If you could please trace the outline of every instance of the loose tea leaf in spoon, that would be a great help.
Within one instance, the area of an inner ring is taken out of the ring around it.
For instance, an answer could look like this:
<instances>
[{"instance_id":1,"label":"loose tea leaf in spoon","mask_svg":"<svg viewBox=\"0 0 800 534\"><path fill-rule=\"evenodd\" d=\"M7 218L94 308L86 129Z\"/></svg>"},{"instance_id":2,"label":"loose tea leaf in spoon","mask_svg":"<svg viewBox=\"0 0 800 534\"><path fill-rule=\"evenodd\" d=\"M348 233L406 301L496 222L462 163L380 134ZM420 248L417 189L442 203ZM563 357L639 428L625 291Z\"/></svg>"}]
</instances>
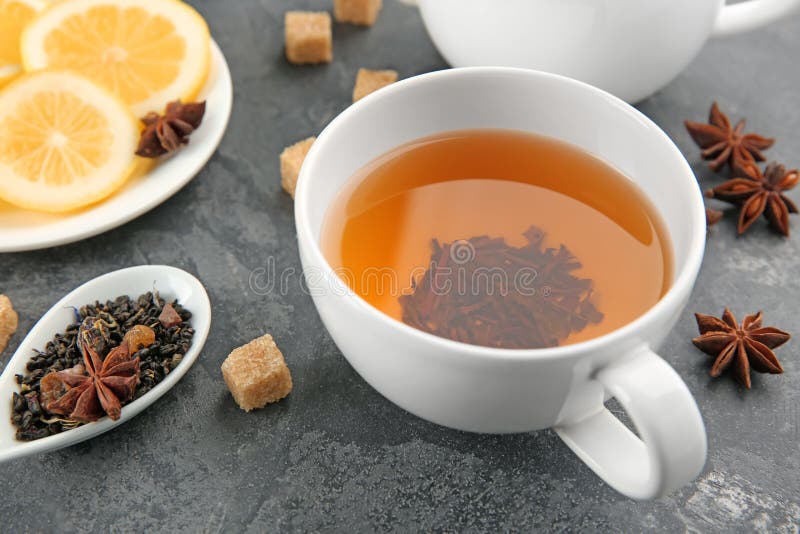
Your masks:
<instances>
[{"instance_id":1,"label":"loose tea leaf in spoon","mask_svg":"<svg viewBox=\"0 0 800 534\"><path fill-rule=\"evenodd\" d=\"M36 351L26 364L24 374L15 375L20 392L13 392L11 422L17 428L16 438L23 441L35 440L75 428L108 413L112 418L118 416L116 399L121 407L146 394L178 366L192 343L194 330L189 323L192 314L176 302L167 302L154 292L148 292L136 298L122 296L104 303L90 303L75 310L75 323L68 325L41 349ZM172 311L167 313L174 320L173 311L181 319L180 323L165 328L159 318L168 305Z\"/></svg>"}]
</instances>

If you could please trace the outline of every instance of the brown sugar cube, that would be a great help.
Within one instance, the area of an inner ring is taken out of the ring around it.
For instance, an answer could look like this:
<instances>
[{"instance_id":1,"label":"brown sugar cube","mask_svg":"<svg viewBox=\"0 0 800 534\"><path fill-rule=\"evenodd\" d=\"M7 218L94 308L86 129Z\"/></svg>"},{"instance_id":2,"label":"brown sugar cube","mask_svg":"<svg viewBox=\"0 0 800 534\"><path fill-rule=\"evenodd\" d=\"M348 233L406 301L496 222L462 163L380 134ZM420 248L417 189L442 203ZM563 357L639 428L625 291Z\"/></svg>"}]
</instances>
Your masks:
<instances>
[{"instance_id":1,"label":"brown sugar cube","mask_svg":"<svg viewBox=\"0 0 800 534\"><path fill-rule=\"evenodd\" d=\"M372 26L375 22L382 7L382 0L334 0L334 16L338 22L344 22L361 25Z\"/></svg>"},{"instance_id":2,"label":"brown sugar cube","mask_svg":"<svg viewBox=\"0 0 800 534\"><path fill-rule=\"evenodd\" d=\"M332 61L332 39L331 18L329 14L325 12L288 11L285 15L285 51L287 59L294 64L326 63Z\"/></svg>"},{"instance_id":3,"label":"brown sugar cube","mask_svg":"<svg viewBox=\"0 0 800 534\"><path fill-rule=\"evenodd\" d=\"M397 81L398 75L396 71L392 70L372 70L361 68L358 72L353 92L352 99L355 102L373 92Z\"/></svg>"},{"instance_id":4,"label":"brown sugar cube","mask_svg":"<svg viewBox=\"0 0 800 534\"><path fill-rule=\"evenodd\" d=\"M0 294L0 353L2 353L6 346L11 336L15 333L18 326L18 316L12 305L11 300L5 295Z\"/></svg>"},{"instance_id":5,"label":"brown sugar cube","mask_svg":"<svg viewBox=\"0 0 800 534\"><path fill-rule=\"evenodd\" d=\"M266 334L232 351L223 363L221 368L224 379L234 399L241 409L249 411L255 408L262 408L266 405L277 401L287 396L292 388L292 381L289 369L286 364L282 354L275 343L271 335Z\"/></svg>"},{"instance_id":6,"label":"brown sugar cube","mask_svg":"<svg viewBox=\"0 0 800 534\"><path fill-rule=\"evenodd\" d=\"M312 136L296 143L284 149L280 156L281 182L284 189L294 198L299 174L304 160L316 138Z\"/></svg>"}]
</instances>

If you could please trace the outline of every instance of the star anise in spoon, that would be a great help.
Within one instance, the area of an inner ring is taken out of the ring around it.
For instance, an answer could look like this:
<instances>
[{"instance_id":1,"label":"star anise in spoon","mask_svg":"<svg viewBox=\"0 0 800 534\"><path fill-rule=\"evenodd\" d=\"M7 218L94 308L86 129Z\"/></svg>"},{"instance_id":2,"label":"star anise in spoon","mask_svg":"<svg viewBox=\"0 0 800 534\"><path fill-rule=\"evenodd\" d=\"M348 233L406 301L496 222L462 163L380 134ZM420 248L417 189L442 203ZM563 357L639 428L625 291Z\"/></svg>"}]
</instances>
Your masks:
<instances>
[{"instance_id":1,"label":"star anise in spoon","mask_svg":"<svg viewBox=\"0 0 800 534\"><path fill-rule=\"evenodd\" d=\"M785 236L789 236L789 213L798 213L798 207L784 192L795 187L800 180L800 173L796 170L786 170L784 166L776 163L770 163L763 174L756 164L752 163L738 164L736 174L740 176L727 181L706 192L708 196L741 206L737 232L742 235L760 215L764 215L772 228Z\"/></svg>"},{"instance_id":2,"label":"star anise in spoon","mask_svg":"<svg viewBox=\"0 0 800 534\"><path fill-rule=\"evenodd\" d=\"M740 326L730 310L726 307L721 319L708 315L695 313L700 335L692 340L695 346L704 352L716 358L710 372L711 377L717 378L727 369L731 368L738 380L747 388L751 389L750 369L763 373L780 374L784 371L772 350L790 340L791 335L775 327L762 327L762 312L746 316Z\"/></svg>"},{"instance_id":3,"label":"star anise in spoon","mask_svg":"<svg viewBox=\"0 0 800 534\"><path fill-rule=\"evenodd\" d=\"M139 144L136 151L136 155L149 158L155 158L175 150L189 142L189 135L200 126L205 112L205 102L183 104L178 100L167 104L164 116L152 111L141 119L145 126L140 138Z\"/></svg>"},{"instance_id":4,"label":"star anise in spoon","mask_svg":"<svg viewBox=\"0 0 800 534\"><path fill-rule=\"evenodd\" d=\"M131 358L132 354L154 342L155 334L149 327L142 325L135 326L126 333L120 345L111 349L103 360L97 351L99 333L95 323L100 322L94 317L87 317L81 325L78 336L78 344L83 356L83 364L67 370L51 373L41 379L41 389L46 411L53 414L67 415L72 420L86 422L95 421L106 414L113 420L119 420L121 413L121 405L133 397L139 378L139 357Z\"/></svg>"},{"instance_id":5,"label":"star anise in spoon","mask_svg":"<svg viewBox=\"0 0 800 534\"><path fill-rule=\"evenodd\" d=\"M765 161L762 151L772 146L775 140L753 133L744 134L745 120L741 120L733 127L728 117L720 111L718 105L714 101L710 111L708 124L700 123L686 120L684 124L695 143L702 149L701 156L706 160L711 160L708 167L717 172L727 162L732 170L737 162L746 162Z\"/></svg>"}]
</instances>

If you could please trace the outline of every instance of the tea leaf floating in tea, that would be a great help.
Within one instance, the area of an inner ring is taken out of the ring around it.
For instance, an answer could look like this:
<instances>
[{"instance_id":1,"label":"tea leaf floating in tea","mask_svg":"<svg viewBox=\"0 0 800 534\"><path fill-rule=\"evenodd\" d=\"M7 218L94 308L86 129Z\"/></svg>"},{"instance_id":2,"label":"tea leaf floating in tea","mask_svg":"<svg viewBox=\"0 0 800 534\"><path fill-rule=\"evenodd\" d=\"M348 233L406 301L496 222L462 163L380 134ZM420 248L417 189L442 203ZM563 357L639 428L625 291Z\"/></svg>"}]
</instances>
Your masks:
<instances>
[{"instance_id":1,"label":"tea leaf floating in tea","mask_svg":"<svg viewBox=\"0 0 800 534\"><path fill-rule=\"evenodd\" d=\"M563 342L569 335L603 319L592 300L592 281L571 274L582 266L563 244L557 248L543 248L545 233L533 225L525 234L527 244L519 248L511 246L504 239L481 236L442 245L433 239L430 266L418 282L414 282L413 293L399 297L404 322L418 329L453 340L476 345L516 349L554 347Z\"/></svg>"}]
</instances>

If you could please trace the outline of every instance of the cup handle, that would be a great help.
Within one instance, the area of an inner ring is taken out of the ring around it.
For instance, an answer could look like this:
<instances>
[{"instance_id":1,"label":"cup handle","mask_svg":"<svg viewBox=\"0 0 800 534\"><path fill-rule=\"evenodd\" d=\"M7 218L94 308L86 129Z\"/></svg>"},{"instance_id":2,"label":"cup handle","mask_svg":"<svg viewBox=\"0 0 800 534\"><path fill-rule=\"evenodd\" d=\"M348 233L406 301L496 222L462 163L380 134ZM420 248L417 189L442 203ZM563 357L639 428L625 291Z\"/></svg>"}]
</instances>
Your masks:
<instances>
[{"instance_id":1,"label":"cup handle","mask_svg":"<svg viewBox=\"0 0 800 534\"><path fill-rule=\"evenodd\" d=\"M800 0L750 0L745 2L723 6L714 24L712 35L717 37L730 35L751 30L767 24L783 17L800 6Z\"/></svg>"},{"instance_id":2,"label":"cup handle","mask_svg":"<svg viewBox=\"0 0 800 534\"><path fill-rule=\"evenodd\" d=\"M647 347L642 346L629 358L612 363L598 371L594 378L624 407L639 432L641 440L604 407L598 412L577 422L561 425L554 429L564 442L601 478L618 491L634 499L649 499L664 495L688 483L700 473L705 462L707 446L704 424L697 406L686 385L674 370L660 357Z\"/></svg>"}]
</instances>

